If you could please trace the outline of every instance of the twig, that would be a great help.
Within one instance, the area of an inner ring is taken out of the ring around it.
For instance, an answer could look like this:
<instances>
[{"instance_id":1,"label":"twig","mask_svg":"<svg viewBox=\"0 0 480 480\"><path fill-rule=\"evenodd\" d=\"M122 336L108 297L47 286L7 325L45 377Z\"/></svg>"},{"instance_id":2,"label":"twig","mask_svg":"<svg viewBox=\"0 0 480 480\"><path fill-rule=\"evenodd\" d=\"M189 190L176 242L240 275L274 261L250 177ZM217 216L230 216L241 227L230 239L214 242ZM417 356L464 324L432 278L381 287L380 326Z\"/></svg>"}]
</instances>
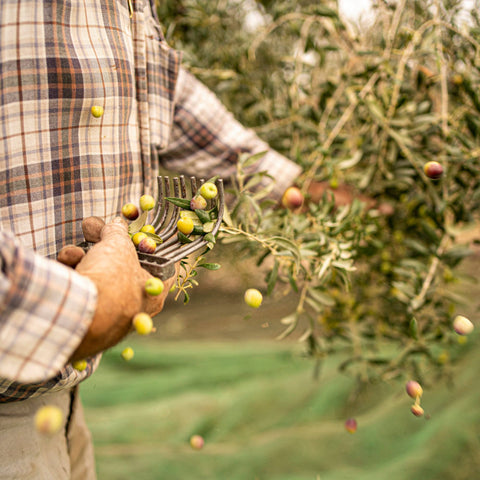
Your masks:
<instances>
[{"instance_id":1,"label":"twig","mask_svg":"<svg viewBox=\"0 0 480 480\"><path fill-rule=\"evenodd\" d=\"M296 309L297 314L301 315L304 311L304 305L309 285L307 281L303 286L302 289L298 303Z\"/></svg>"},{"instance_id":2,"label":"twig","mask_svg":"<svg viewBox=\"0 0 480 480\"><path fill-rule=\"evenodd\" d=\"M322 24L327 31L333 36L336 37L337 41L343 45L344 50L350 54L354 54L351 48L343 38L338 33L331 21L327 21L324 17L316 15L311 15L295 12L291 12L279 18L262 31L263 32L254 39L247 52L247 57L250 61L254 61L256 58L256 51L261 43L276 29L285 23L295 20L301 20L305 21L309 20L311 23L316 22Z\"/></svg>"},{"instance_id":3,"label":"twig","mask_svg":"<svg viewBox=\"0 0 480 480\"><path fill-rule=\"evenodd\" d=\"M444 252L448 243L449 239L449 235L444 235L436 252L436 255L433 259L431 263L427 274L423 282L422 287L419 293L414 297L410 303L410 307L412 311L418 310L423 303L426 295L428 291L435 276L438 267L440 262L439 258Z\"/></svg>"},{"instance_id":4,"label":"twig","mask_svg":"<svg viewBox=\"0 0 480 480\"><path fill-rule=\"evenodd\" d=\"M259 46L268 36L272 32L276 29L283 24L293 20L305 20L307 17L307 15L295 12L291 12L279 18L271 24L260 33L252 42L249 48L247 53L247 57L250 61L254 61L256 58L256 51Z\"/></svg>"},{"instance_id":5,"label":"twig","mask_svg":"<svg viewBox=\"0 0 480 480\"><path fill-rule=\"evenodd\" d=\"M445 137L448 135L448 100L447 77L447 73L446 62L443 53L443 45L441 37L441 27L439 15L440 9L439 1L435 0L435 19L437 23L436 32L436 48L438 60L440 64L440 74L441 96L441 110L442 128L442 132Z\"/></svg>"},{"instance_id":6,"label":"twig","mask_svg":"<svg viewBox=\"0 0 480 480\"><path fill-rule=\"evenodd\" d=\"M392 98L386 118L389 122L393 116L397 106L404 75L406 66L409 59L412 55L417 44L421 42L424 32L429 28L437 24L436 20L430 20L421 25L419 29L415 31L409 45L404 49L403 54L400 60L396 75L394 81L394 86L392 94Z\"/></svg>"},{"instance_id":7,"label":"twig","mask_svg":"<svg viewBox=\"0 0 480 480\"><path fill-rule=\"evenodd\" d=\"M318 126L320 136L326 129L328 120L339 100L343 95L345 91L346 85L346 81L342 80L337 87L332 97L328 100L325 108L321 116Z\"/></svg>"},{"instance_id":8,"label":"twig","mask_svg":"<svg viewBox=\"0 0 480 480\"><path fill-rule=\"evenodd\" d=\"M177 282L178 291L175 296L173 300L177 301L179 296L182 292L186 292L187 288L191 288L192 287L191 283L189 286L188 282L190 278L192 273L197 266L200 261L203 260L203 256L199 255L195 260L193 264L187 263L189 270L185 269L185 276L180 276L177 278L181 278L181 282Z\"/></svg>"},{"instance_id":9,"label":"twig","mask_svg":"<svg viewBox=\"0 0 480 480\"><path fill-rule=\"evenodd\" d=\"M234 235L242 235L252 241L259 243L263 248L268 249L271 253L276 253L276 248L270 243L266 240L264 240L259 237L239 228L235 227L222 227L220 231Z\"/></svg>"},{"instance_id":10,"label":"twig","mask_svg":"<svg viewBox=\"0 0 480 480\"><path fill-rule=\"evenodd\" d=\"M331 131L328 137L322 147L324 151L328 150L337 136L353 114L359 102L364 99L371 90L380 76L380 73L374 73L363 87L357 97L353 99L340 118L337 123ZM315 173L324 160L324 154L320 154L317 158L306 172L302 174L304 181L302 190L307 191L311 183L314 179ZM314 153L318 155L318 151Z\"/></svg>"},{"instance_id":11,"label":"twig","mask_svg":"<svg viewBox=\"0 0 480 480\"><path fill-rule=\"evenodd\" d=\"M435 21L431 20L424 23L418 30L414 32L413 36L408 46L404 49L403 54L399 62L397 72L396 72L393 84L394 84L391 99L385 120L385 124L388 128L396 110L400 94L401 87L407 63L413 53L416 46L422 40L424 31L435 23ZM387 144L386 140L388 132L385 128L379 142L380 147L379 150L380 154L379 159L383 167L383 159L385 155Z\"/></svg>"},{"instance_id":12,"label":"twig","mask_svg":"<svg viewBox=\"0 0 480 480\"><path fill-rule=\"evenodd\" d=\"M406 0L402 0L402 1L398 3L395 11L393 20L390 28L387 35L387 46L386 46L384 58L387 59L390 57L394 42L394 39L398 30L402 14L405 8Z\"/></svg>"},{"instance_id":13,"label":"twig","mask_svg":"<svg viewBox=\"0 0 480 480\"><path fill-rule=\"evenodd\" d=\"M299 115L292 115L294 116L278 119L270 122L253 128L256 133L262 133L271 131L276 129L280 127L288 126L304 118Z\"/></svg>"}]
</instances>

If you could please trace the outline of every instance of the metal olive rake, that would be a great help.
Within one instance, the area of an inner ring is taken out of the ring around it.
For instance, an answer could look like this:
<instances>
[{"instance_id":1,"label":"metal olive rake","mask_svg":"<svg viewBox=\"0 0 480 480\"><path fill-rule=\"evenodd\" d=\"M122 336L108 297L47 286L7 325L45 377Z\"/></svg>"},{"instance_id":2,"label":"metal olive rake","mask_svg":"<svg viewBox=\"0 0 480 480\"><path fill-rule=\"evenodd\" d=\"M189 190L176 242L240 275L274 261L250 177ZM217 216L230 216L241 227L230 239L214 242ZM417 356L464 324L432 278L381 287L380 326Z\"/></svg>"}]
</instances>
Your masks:
<instances>
[{"instance_id":1,"label":"metal olive rake","mask_svg":"<svg viewBox=\"0 0 480 480\"><path fill-rule=\"evenodd\" d=\"M203 248L209 243L201 234L189 243L182 243L178 237L176 224L180 216L181 208L166 200L167 196L186 200L188 195L186 182L184 176L174 177L170 180L169 176L158 176L158 198L152 214L154 219L149 223L155 228L156 233L163 241L158 245L154 253L150 254L137 251L140 265L155 277L166 280L175 274L175 263ZM224 198L223 179L216 179L218 194L216 198L208 201L210 209L217 206L217 217L210 233L215 236L218 231L223 217L225 200ZM204 179L197 180L193 175L190 179L190 191L192 197L197 193L197 189L204 183ZM90 245L87 241L79 244L86 252Z\"/></svg>"},{"instance_id":2,"label":"metal olive rake","mask_svg":"<svg viewBox=\"0 0 480 480\"><path fill-rule=\"evenodd\" d=\"M201 234L190 243L182 243L178 238L176 224L180 216L180 207L164 199L171 197L187 199L187 186L184 176L174 177L170 180L168 176L158 176L158 199L153 214L153 220L149 223L154 226L156 233L162 240L153 254L138 252L138 257L141 265L151 274L164 280L170 278L175 272L175 263L201 249L207 246L208 242ZM209 202L214 203L208 207L212 208L216 205L218 213L211 234L215 236L221 225L224 209L224 192L222 179L216 179L216 184L218 191L217 197ZM190 179L190 189L192 197L197 193L197 189L204 183L204 179L197 180L193 175ZM170 187L173 183L173 193Z\"/></svg>"}]
</instances>

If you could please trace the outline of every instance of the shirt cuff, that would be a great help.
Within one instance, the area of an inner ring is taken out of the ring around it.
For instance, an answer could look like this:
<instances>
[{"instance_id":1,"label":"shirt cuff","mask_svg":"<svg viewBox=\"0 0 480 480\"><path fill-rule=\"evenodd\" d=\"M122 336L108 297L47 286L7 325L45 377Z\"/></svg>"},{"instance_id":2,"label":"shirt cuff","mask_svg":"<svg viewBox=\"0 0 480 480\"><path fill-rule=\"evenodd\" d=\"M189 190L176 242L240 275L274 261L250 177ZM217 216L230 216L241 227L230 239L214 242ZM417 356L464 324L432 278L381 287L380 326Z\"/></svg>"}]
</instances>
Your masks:
<instances>
[{"instance_id":1,"label":"shirt cuff","mask_svg":"<svg viewBox=\"0 0 480 480\"><path fill-rule=\"evenodd\" d=\"M265 155L261 157L259 161L254 167L257 172L266 171L269 176L264 179L261 186L270 186L271 190L269 196L276 200L280 200L285 190L289 187L294 184L296 180L302 171L302 168L274 150L268 150Z\"/></svg>"},{"instance_id":2,"label":"shirt cuff","mask_svg":"<svg viewBox=\"0 0 480 480\"><path fill-rule=\"evenodd\" d=\"M4 233L0 236L3 243L0 253L2 268L0 280L0 376L21 383L31 383L45 380L54 376L62 369L85 335L93 318L97 300L97 291L93 282L69 268L53 260L47 259L23 247L10 235Z\"/></svg>"}]
</instances>

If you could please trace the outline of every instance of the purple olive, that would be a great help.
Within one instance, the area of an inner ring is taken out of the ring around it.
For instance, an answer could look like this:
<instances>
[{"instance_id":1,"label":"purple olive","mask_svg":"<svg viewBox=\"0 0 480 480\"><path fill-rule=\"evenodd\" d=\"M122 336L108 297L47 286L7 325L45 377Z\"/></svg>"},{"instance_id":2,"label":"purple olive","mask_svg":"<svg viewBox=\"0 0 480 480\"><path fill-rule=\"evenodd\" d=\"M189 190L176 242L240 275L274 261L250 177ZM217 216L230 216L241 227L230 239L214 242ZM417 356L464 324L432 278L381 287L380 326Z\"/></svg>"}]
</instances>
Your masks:
<instances>
[{"instance_id":1,"label":"purple olive","mask_svg":"<svg viewBox=\"0 0 480 480\"><path fill-rule=\"evenodd\" d=\"M146 237L141 240L137 247L139 252L151 254L155 252L157 246L155 240L149 237Z\"/></svg>"}]
</instances>

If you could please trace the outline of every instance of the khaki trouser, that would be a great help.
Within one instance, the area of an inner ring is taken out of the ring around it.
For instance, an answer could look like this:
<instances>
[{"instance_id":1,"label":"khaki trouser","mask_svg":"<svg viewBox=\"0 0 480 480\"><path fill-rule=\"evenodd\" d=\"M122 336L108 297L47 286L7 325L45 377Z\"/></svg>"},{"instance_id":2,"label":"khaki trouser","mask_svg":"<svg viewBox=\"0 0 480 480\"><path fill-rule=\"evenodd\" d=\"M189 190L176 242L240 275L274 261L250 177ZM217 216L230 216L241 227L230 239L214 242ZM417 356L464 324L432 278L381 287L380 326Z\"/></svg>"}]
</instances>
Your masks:
<instances>
[{"instance_id":1,"label":"khaki trouser","mask_svg":"<svg viewBox=\"0 0 480 480\"><path fill-rule=\"evenodd\" d=\"M17 402L0 404L0 479L5 480L96 480L92 440L85 422L77 387L73 390L67 390ZM64 427L57 433L50 437L37 432L34 426L34 416L37 410L44 405L55 405L61 408L64 414Z\"/></svg>"}]
</instances>

